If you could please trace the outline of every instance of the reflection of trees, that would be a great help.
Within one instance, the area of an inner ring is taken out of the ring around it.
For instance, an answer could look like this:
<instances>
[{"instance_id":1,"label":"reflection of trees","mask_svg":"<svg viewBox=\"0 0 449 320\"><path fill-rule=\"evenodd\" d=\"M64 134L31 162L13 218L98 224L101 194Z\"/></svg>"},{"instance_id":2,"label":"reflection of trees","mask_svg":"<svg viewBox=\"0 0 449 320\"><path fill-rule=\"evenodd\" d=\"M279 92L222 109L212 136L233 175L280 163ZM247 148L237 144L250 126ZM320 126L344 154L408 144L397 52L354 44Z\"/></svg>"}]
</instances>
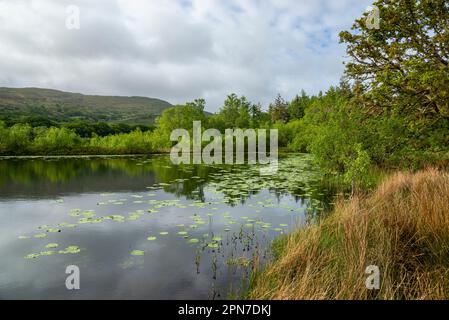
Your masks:
<instances>
[{"instance_id":1,"label":"reflection of trees","mask_svg":"<svg viewBox=\"0 0 449 320\"><path fill-rule=\"evenodd\" d=\"M313 164L311 157L306 155L290 155L280 159L278 173L271 176L260 176L259 172L260 166L239 166L229 167L227 172L220 177L213 178L212 181L217 183L216 188L224 194L224 198L227 203L231 205L244 204L248 198L264 189L275 195L279 204L281 196L288 195L293 195L296 202L302 207L306 207L308 213L314 216L323 212L328 212L335 192L332 188L325 188L323 184L323 176Z\"/></svg>"},{"instance_id":2,"label":"reflection of trees","mask_svg":"<svg viewBox=\"0 0 449 320\"><path fill-rule=\"evenodd\" d=\"M154 156L150 157L123 157L117 158L101 157L43 159L13 159L0 161L0 195L18 194L46 196L53 197L61 193L86 192L141 191L155 183L162 183L159 187L163 188L165 192L195 200L205 201L205 190L207 185L213 186L217 191L222 193L225 202L231 205L243 204L253 195L259 193L262 189L267 189L278 197L287 194L292 194L301 206L309 205L313 202L326 204L331 202L333 191L319 186L322 177L311 164L311 159L305 156L290 156L280 160L279 172L275 175L266 177L260 176L258 166L238 165L172 165L168 156Z\"/></svg>"},{"instance_id":3,"label":"reflection of trees","mask_svg":"<svg viewBox=\"0 0 449 320\"><path fill-rule=\"evenodd\" d=\"M183 195L191 198L200 199L204 198L203 190L210 168L206 166L173 166L167 156L154 156L150 158L144 157L122 157L118 158L102 157L96 157L45 159L12 159L0 161L0 195L18 194L43 195L52 197L58 194L69 192L98 192L132 190L141 191L157 182L171 184L163 187L166 192L174 193L178 196ZM176 179L185 179L182 183L176 182ZM191 179L192 176L198 176L202 179ZM194 190L201 190L197 195Z\"/></svg>"},{"instance_id":4,"label":"reflection of trees","mask_svg":"<svg viewBox=\"0 0 449 320\"><path fill-rule=\"evenodd\" d=\"M76 177L109 171L110 170L117 170L126 172L128 176L135 176L142 173L144 170L135 166L135 162L130 159L120 159L120 162L115 159L97 159L79 158L77 159L65 159L51 160L39 159L17 160L6 160L0 161L0 169L2 173L0 180L0 186L10 183L14 183L31 184L39 180L43 180L55 183L58 182L67 182Z\"/></svg>"}]
</instances>

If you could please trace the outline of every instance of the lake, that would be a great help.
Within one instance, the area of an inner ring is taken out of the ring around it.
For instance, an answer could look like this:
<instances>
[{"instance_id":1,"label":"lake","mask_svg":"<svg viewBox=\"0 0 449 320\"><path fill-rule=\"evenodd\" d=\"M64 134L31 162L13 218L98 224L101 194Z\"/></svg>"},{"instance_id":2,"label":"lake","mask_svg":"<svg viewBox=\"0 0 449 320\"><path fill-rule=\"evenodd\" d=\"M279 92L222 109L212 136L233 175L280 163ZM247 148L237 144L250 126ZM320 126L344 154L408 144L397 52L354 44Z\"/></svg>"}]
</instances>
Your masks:
<instances>
[{"instance_id":1,"label":"lake","mask_svg":"<svg viewBox=\"0 0 449 320\"><path fill-rule=\"evenodd\" d=\"M248 283L248 277L254 265L262 265L271 258L270 245L273 239L315 219L319 215L328 211L334 192L323 187L321 174L314 166L309 155L282 155L277 173L269 176L260 175L260 166L236 165L172 165L168 156L128 157L28 158L0 159L0 299L224 299L242 294ZM80 290L67 290L66 285L66 266L76 265L80 271Z\"/></svg>"}]
</instances>

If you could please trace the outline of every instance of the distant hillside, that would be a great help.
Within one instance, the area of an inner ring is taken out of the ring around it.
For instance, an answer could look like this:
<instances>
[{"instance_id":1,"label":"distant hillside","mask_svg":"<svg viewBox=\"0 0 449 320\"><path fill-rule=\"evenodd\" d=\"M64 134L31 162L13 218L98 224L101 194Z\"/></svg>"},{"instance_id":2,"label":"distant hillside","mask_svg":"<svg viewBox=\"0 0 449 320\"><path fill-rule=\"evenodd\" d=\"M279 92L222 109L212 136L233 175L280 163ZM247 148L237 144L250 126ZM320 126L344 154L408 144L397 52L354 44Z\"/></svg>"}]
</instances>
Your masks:
<instances>
[{"instance_id":1,"label":"distant hillside","mask_svg":"<svg viewBox=\"0 0 449 320\"><path fill-rule=\"evenodd\" d=\"M142 97L98 96L78 94L49 89L29 88L0 88L0 118L16 118L28 116L46 117L55 121L72 121L76 120L91 121L97 121L115 123L138 124L149 124L154 122L155 118L161 114L163 110L172 106L169 102L157 99Z\"/></svg>"}]
</instances>

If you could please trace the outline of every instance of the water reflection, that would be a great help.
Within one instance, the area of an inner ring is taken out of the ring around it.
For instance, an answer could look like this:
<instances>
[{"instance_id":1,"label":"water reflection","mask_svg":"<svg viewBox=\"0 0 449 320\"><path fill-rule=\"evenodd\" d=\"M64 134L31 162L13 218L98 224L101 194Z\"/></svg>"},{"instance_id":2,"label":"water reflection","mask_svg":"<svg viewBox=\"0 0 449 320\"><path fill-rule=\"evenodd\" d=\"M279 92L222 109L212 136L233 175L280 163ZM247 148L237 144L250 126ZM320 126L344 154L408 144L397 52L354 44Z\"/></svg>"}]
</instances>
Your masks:
<instances>
[{"instance_id":1,"label":"water reflection","mask_svg":"<svg viewBox=\"0 0 449 320\"><path fill-rule=\"evenodd\" d=\"M143 299L186 298L193 299L202 298L217 299L241 292L242 286L254 263L261 263L269 258L269 246L272 239L326 210L334 192L320 187L320 176L306 154L282 158L277 176L260 177L258 167L213 165L187 166L172 166L168 156L111 158L19 159L0 160L0 257L0 298L132 298ZM79 266L81 271L81 290L76 292L65 289L65 267L71 264ZM82 251L76 254L59 254L60 249L77 245ZM36 259L24 259L30 252L39 254ZM144 256L130 255L133 250L143 250ZM48 243L59 245L56 249L45 249ZM50 256L39 256L40 252L54 251Z\"/></svg>"}]
</instances>

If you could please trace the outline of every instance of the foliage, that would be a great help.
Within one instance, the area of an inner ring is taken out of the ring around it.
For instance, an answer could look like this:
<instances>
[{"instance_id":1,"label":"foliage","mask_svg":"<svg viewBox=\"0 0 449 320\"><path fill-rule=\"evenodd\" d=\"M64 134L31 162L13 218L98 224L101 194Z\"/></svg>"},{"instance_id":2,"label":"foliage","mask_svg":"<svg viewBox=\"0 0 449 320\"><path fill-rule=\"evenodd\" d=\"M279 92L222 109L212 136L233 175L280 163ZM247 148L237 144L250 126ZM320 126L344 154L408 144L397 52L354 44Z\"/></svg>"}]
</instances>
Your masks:
<instances>
[{"instance_id":1,"label":"foliage","mask_svg":"<svg viewBox=\"0 0 449 320\"><path fill-rule=\"evenodd\" d=\"M409 115L412 120L424 117L449 119L449 28L449 2L442 0L403 0L397 1L379 0L374 3L380 10L381 23L379 29L369 29L365 23L366 17L356 20L351 32L347 31L340 33L341 41L347 44L347 54L353 59L347 64L346 73L355 83L359 92L358 102L372 113L381 114L387 112L396 111L405 116Z\"/></svg>"},{"instance_id":2,"label":"foliage","mask_svg":"<svg viewBox=\"0 0 449 320\"><path fill-rule=\"evenodd\" d=\"M269 107L269 112L271 119L272 122L274 123L278 122L285 123L289 121L289 104L282 98L280 94L279 93L275 100Z\"/></svg>"},{"instance_id":3,"label":"foliage","mask_svg":"<svg viewBox=\"0 0 449 320\"><path fill-rule=\"evenodd\" d=\"M302 95L298 95L289 103L288 110L289 118L292 119L301 119L303 118L305 114L305 110L309 104L310 102L310 98L303 89L300 94Z\"/></svg>"},{"instance_id":4,"label":"foliage","mask_svg":"<svg viewBox=\"0 0 449 320\"><path fill-rule=\"evenodd\" d=\"M337 175L355 187L363 182L363 178L370 175L371 167L416 169L430 165L449 163L449 116L448 112L449 88L448 54L449 50L449 10L447 1L437 0L404 0L396 1L378 0L374 4L379 7L381 19L380 29L369 29L366 25L366 15L357 20L351 30L340 33L341 41L347 44L347 52L350 59L346 66L346 76L338 86L311 96L302 91L291 101L286 101L279 94L264 113L260 104L253 103L244 96L229 94L217 114L207 115L204 111L206 102L201 99L164 110L156 122L157 127L153 132L150 126L130 126L114 123L95 123L83 120L60 123L44 118L38 105L34 105L34 117L4 117L7 123L0 125L0 154L71 153L141 153L167 151L173 144L169 139L172 130L180 128L191 130L193 121L201 121L203 129L214 128L222 132L229 128L274 128L279 130L279 146L294 152L309 152L313 154L316 162L329 174ZM56 112L64 112L66 106L56 103L62 93L51 91L32 91L26 93L37 101L44 96L53 103ZM3 104L13 104L18 94L8 91L0 93ZM124 101L104 98L114 106L124 102L129 111L138 98ZM92 103L96 99L84 97L83 101Z\"/></svg>"},{"instance_id":5,"label":"foliage","mask_svg":"<svg viewBox=\"0 0 449 320\"><path fill-rule=\"evenodd\" d=\"M53 127L48 129L40 128L37 130L35 130L35 136L34 140L32 144L32 149L39 150L39 153L49 154L55 152L68 152L72 149L79 146L81 140L79 136L77 136L75 132L65 128L55 128Z\"/></svg>"}]
</instances>

